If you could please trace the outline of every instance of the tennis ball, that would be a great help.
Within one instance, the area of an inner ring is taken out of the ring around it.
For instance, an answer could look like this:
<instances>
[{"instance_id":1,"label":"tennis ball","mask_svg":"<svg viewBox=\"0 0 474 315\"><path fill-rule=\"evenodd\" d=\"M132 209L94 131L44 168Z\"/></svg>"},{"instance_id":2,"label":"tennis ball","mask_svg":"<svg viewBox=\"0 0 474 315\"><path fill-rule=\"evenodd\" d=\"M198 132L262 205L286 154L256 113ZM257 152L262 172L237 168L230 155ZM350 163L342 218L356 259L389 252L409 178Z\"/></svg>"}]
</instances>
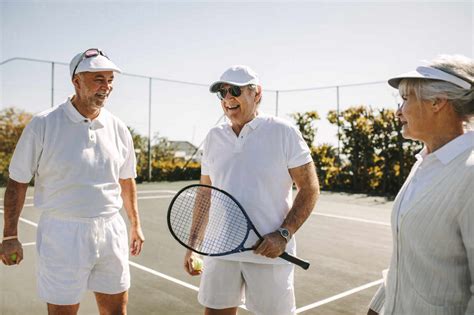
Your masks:
<instances>
[{"instance_id":1,"label":"tennis ball","mask_svg":"<svg viewBox=\"0 0 474 315\"><path fill-rule=\"evenodd\" d=\"M201 271L203 267L203 260L199 258L195 257L197 258L194 258L192 264L192 268L196 271Z\"/></svg>"},{"instance_id":2,"label":"tennis ball","mask_svg":"<svg viewBox=\"0 0 474 315\"><path fill-rule=\"evenodd\" d=\"M15 253L14 253L10 255L10 259L14 262L16 262L17 258L17 254Z\"/></svg>"}]
</instances>

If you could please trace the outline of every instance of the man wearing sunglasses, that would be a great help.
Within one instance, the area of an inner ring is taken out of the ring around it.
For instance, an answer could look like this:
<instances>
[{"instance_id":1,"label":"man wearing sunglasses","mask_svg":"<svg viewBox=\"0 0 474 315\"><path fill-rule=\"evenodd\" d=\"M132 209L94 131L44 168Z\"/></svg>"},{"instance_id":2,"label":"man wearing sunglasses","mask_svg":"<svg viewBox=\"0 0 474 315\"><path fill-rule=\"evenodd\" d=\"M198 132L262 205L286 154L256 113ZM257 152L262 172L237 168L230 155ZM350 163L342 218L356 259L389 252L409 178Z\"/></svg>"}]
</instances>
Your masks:
<instances>
[{"instance_id":1,"label":"man wearing sunglasses","mask_svg":"<svg viewBox=\"0 0 474 315\"><path fill-rule=\"evenodd\" d=\"M94 291L100 314L125 314L130 283L128 254L137 255L141 252L144 240L138 212L135 181L136 173L136 162L132 138L125 124L103 107L113 89L114 73L120 73L120 69L101 50L93 48L76 55L70 63L70 73L75 92L66 102L55 108L36 115L24 130L17 145L9 167L9 179L4 199L3 262L7 265L19 264L23 259L22 245L19 239L18 223L30 179L35 178L34 206L42 211L38 225L36 246L38 255L37 286L39 297L46 302L49 314L77 314L80 301L86 290ZM130 251L126 225L119 212L123 205L130 222Z\"/></svg>"},{"instance_id":2,"label":"man wearing sunglasses","mask_svg":"<svg viewBox=\"0 0 474 315\"><path fill-rule=\"evenodd\" d=\"M286 261L277 257L285 251L295 256L295 241L293 236L312 212L319 194L319 185L309 148L296 128L283 120L259 113L258 107L262 99L262 89L257 74L247 66L233 66L223 73L220 79L211 85L210 91L217 94L228 121L211 129L205 141L200 184L212 185L228 192L239 200L257 229L264 235L264 241L259 243L256 236L251 234L246 244L250 245L254 244L255 250L219 257L205 257L203 271L193 269L193 262L198 258L190 251L185 252L184 269L191 275L202 275L198 297L199 302L205 306L205 315L232 315L237 313L237 307L245 301L246 307L255 314L274 315L294 314L296 310L293 283L294 266ZM299 190L293 202L292 192L293 181Z\"/></svg>"}]
</instances>

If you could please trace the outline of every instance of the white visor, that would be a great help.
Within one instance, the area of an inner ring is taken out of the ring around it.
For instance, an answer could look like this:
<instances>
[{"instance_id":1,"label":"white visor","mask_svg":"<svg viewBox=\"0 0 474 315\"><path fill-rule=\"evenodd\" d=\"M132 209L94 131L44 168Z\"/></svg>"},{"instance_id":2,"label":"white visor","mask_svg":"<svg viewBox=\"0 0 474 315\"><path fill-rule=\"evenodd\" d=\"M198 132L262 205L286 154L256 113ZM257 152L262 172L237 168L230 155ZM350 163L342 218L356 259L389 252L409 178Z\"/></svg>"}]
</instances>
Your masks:
<instances>
[{"instance_id":1,"label":"white visor","mask_svg":"<svg viewBox=\"0 0 474 315\"><path fill-rule=\"evenodd\" d=\"M409 78L421 79L438 80L442 81L449 82L462 88L467 90L471 89L471 83L458 77L443 71L436 68L424 66L418 66L415 71L408 72L397 76L388 80L389 85L397 89L401 81L401 80Z\"/></svg>"}]
</instances>

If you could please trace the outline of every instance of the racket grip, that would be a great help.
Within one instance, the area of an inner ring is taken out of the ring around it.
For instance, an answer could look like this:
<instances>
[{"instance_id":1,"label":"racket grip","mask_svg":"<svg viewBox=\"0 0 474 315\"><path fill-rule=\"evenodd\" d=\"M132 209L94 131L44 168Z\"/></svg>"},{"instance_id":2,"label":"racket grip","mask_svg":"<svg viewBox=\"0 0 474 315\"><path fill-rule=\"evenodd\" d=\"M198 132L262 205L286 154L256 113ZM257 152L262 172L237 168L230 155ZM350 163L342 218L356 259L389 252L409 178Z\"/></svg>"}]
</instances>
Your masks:
<instances>
[{"instance_id":1,"label":"racket grip","mask_svg":"<svg viewBox=\"0 0 474 315\"><path fill-rule=\"evenodd\" d=\"M285 252L283 254L279 256L279 257L288 261L299 266L305 270L306 270L309 268L310 264L309 262L293 256Z\"/></svg>"}]
</instances>

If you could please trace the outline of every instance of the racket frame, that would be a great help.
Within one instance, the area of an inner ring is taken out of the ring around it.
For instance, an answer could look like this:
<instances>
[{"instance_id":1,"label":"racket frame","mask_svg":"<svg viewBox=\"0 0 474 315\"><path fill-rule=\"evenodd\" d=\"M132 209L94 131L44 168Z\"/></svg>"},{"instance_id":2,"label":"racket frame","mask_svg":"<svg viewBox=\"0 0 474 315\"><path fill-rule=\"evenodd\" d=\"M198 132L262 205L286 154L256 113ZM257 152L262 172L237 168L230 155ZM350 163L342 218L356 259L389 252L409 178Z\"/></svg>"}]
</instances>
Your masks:
<instances>
[{"instance_id":1,"label":"racket frame","mask_svg":"<svg viewBox=\"0 0 474 315\"><path fill-rule=\"evenodd\" d=\"M182 188L183 189L179 190L173 198L168 208L167 219L168 228L174 238L183 246L188 249L201 255L214 257L219 256L223 256L227 255L246 251L255 249L253 248L247 248L243 247L248 238L251 229L262 242L264 239L258 231L252 222L250 218L246 212L243 206L229 193L225 191L214 186L203 184L193 184ZM231 199L238 207L246 219L247 228L247 232L243 240L234 250L221 253L212 254L208 253L201 252L183 242L179 238L175 233L172 228L171 221L171 211L176 199L180 196L182 192L193 187L203 187L218 191L222 193ZM290 255L285 251L282 255L278 256L281 258L291 262L301 267L305 270L309 268L310 263L301 259Z\"/></svg>"}]
</instances>

